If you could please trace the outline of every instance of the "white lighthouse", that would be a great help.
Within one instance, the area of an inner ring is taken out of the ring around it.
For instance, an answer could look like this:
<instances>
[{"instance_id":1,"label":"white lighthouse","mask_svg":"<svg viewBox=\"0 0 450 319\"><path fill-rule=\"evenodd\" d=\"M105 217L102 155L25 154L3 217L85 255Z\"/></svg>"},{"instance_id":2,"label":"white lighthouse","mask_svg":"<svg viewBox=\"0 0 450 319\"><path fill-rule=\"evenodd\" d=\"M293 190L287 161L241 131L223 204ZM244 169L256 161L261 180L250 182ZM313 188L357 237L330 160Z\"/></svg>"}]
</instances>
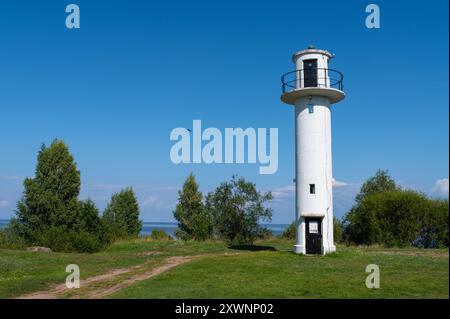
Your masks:
<instances>
[{"instance_id":1,"label":"white lighthouse","mask_svg":"<svg viewBox=\"0 0 450 319\"><path fill-rule=\"evenodd\" d=\"M329 61L334 56L327 51L316 49L313 45L294 54L293 59L295 70L282 76L283 92L280 99L284 102L295 106L295 155L296 230L296 243L293 250L297 253L306 254L325 254L336 250L333 238L332 150L331 143L331 105L340 101L346 96L343 90L343 74L328 67Z\"/></svg>"}]
</instances>

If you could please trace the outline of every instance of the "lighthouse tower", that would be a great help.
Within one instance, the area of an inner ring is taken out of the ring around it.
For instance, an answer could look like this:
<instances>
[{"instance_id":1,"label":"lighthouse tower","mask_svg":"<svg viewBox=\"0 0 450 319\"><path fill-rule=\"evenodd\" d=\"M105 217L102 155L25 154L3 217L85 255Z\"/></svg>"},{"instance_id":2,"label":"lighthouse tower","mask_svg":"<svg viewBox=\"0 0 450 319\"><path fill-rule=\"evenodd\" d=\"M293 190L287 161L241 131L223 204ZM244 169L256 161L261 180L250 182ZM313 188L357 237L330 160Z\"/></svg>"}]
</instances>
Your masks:
<instances>
[{"instance_id":1,"label":"lighthouse tower","mask_svg":"<svg viewBox=\"0 0 450 319\"><path fill-rule=\"evenodd\" d=\"M294 106L295 114L295 158L296 230L296 243L293 250L297 253L306 254L325 254L336 250L333 238L332 152L331 141L331 105L340 101L346 96L343 90L343 74L328 67L329 61L334 56L327 51L317 49L313 46L309 46L306 50L299 51L293 55L295 70L286 74L282 78L282 90L281 101Z\"/></svg>"}]
</instances>

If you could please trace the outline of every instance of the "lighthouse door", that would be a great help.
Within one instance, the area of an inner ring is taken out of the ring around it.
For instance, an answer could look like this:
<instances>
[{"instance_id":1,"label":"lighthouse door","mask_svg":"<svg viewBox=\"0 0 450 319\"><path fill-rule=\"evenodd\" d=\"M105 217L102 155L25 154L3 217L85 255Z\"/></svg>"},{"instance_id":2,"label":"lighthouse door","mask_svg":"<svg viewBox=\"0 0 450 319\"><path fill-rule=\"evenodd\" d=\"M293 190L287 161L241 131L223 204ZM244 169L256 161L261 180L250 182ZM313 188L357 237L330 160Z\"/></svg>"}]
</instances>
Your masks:
<instances>
[{"instance_id":1,"label":"lighthouse door","mask_svg":"<svg viewBox=\"0 0 450 319\"><path fill-rule=\"evenodd\" d=\"M321 226L322 222L320 218L305 218L306 228L306 254L321 254L322 239L322 235Z\"/></svg>"},{"instance_id":2,"label":"lighthouse door","mask_svg":"<svg viewBox=\"0 0 450 319\"><path fill-rule=\"evenodd\" d=\"M315 59L311 59L307 60L304 60L303 63L304 83L304 87L317 87L317 60Z\"/></svg>"}]
</instances>

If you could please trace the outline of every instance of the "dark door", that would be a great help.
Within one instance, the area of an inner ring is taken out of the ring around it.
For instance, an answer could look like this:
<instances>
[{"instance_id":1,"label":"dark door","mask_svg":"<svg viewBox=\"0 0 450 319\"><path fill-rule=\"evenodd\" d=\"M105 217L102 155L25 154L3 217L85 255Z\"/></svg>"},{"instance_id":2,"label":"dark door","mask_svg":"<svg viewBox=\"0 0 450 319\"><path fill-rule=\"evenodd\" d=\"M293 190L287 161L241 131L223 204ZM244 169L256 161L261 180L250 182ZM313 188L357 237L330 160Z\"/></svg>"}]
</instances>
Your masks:
<instances>
[{"instance_id":1,"label":"dark door","mask_svg":"<svg viewBox=\"0 0 450 319\"><path fill-rule=\"evenodd\" d=\"M309 60L304 60L303 63L304 83L304 87L317 87L317 61L316 59L313 59Z\"/></svg>"},{"instance_id":2,"label":"dark door","mask_svg":"<svg viewBox=\"0 0 450 319\"><path fill-rule=\"evenodd\" d=\"M305 218L306 228L306 254L321 254L322 242L322 233L321 228L322 220L318 218Z\"/></svg>"}]
</instances>

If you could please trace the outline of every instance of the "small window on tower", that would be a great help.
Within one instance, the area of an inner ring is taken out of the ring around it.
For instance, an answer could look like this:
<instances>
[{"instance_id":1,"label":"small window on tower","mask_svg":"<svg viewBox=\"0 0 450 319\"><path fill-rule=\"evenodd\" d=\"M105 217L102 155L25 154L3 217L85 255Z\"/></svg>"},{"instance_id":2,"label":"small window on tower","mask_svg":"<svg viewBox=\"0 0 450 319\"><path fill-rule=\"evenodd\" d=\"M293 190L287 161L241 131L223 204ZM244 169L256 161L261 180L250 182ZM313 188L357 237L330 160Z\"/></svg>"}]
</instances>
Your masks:
<instances>
[{"instance_id":1,"label":"small window on tower","mask_svg":"<svg viewBox=\"0 0 450 319\"><path fill-rule=\"evenodd\" d=\"M310 194L315 194L315 184L310 184Z\"/></svg>"},{"instance_id":2,"label":"small window on tower","mask_svg":"<svg viewBox=\"0 0 450 319\"><path fill-rule=\"evenodd\" d=\"M308 106L308 110L310 114L314 113L314 105L311 103L310 103L306 106Z\"/></svg>"}]
</instances>

